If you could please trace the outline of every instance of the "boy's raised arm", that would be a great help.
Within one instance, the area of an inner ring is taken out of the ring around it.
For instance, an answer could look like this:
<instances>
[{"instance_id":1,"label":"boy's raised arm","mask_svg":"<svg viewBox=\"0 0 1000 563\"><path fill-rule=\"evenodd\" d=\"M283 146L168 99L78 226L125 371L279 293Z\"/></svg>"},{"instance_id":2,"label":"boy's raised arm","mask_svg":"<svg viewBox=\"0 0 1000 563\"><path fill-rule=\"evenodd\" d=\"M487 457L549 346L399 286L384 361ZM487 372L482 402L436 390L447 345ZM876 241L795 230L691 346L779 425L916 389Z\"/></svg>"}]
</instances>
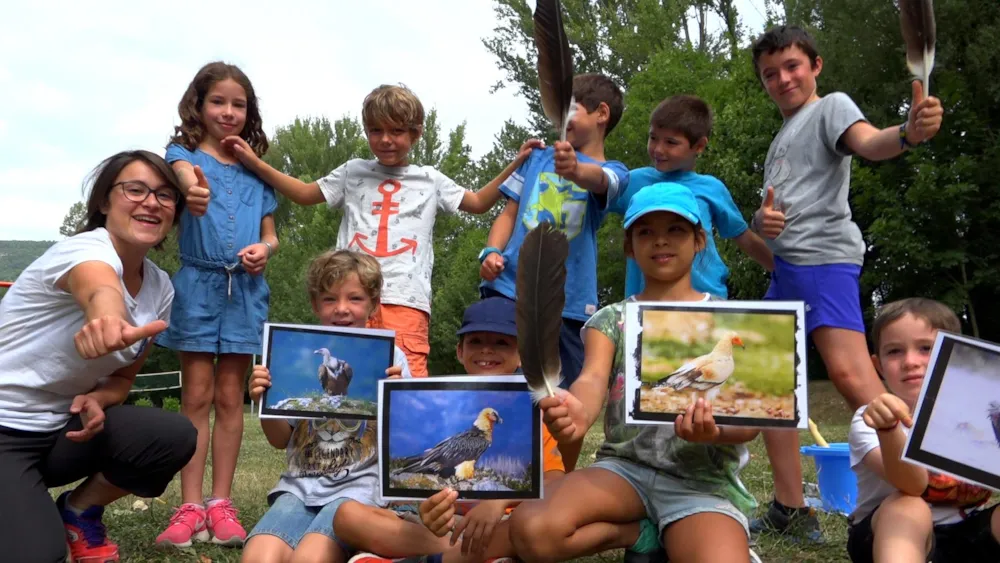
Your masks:
<instances>
[{"instance_id":1,"label":"boy's raised arm","mask_svg":"<svg viewBox=\"0 0 1000 563\"><path fill-rule=\"evenodd\" d=\"M855 123L842 135L842 142L853 152L870 161L879 161L893 158L901 154L907 146L914 146L933 137L940 129L944 112L939 100L934 97L924 98L921 82L914 80L913 85L913 95L907 123L902 125L879 129L866 122Z\"/></svg>"},{"instance_id":2,"label":"boy's raised arm","mask_svg":"<svg viewBox=\"0 0 1000 563\"><path fill-rule=\"evenodd\" d=\"M733 239L739 248L763 267L766 271L770 272L774 270L774 263L773 254L764 241L758 235L748 228L744 233Z\"/></svg>"},{"instance_id":3,"label":"boy's raised arm","mask_svg":"<svg viewBox=\"0 0 1000 563\"><path fill-rule=\"evenodd\" d=\"M325 199L317 182L307 183L278 171L259 158L242 138L235 136L230 136L223 140L223 145L235 155L239 160L265 183L299 205L312 205L324 203Z\"/></svg>"},{"instance_id":4,"label":"boy's raised arm","mask_svg":"<svg viewBox=\"0 0 1000 563\"><path fill-rule=\"evenodd\" d=\"M481 277L489 281L495 280L503 270L505 266L502 254L513 232L519 209L519 203L512 199L508 199L503 211L494 221L490 229L487 240L486 248L496 249L498 252L493 252L483 258L480 273Z\"/></svg>"},{"instance_id":5,"label":"boy's raised arm","mask_svg":"<svg viewBox=\"0 0 1000 563\"><path fill-rule=\"evenodd\" d=\"M487 213L500 198L502 194L500 188L504 181L521 166L534 148L544 148L544 142L538 139L530 139L520 146L518 154L499 175L478 191L466 190L458 209L467 213L480 214Z\"/></svg>"},{"instance_id":6,"label":"boy's raised arm","mask_svg":"<svg viewBox=\"0 0 1000 563\"><path fill-rule=\"evenodd\" d=\"M919 466L906 462L901 459L907 436L900 424L908 426L912 424L908 406L898 397L889 393L884 393L872 401L866 409L864 415L865 424L876 430L880 446L867 454L863 460L864 464L902 493L919 497L925 490L928 484L928 475L926 470Z\"/></svg>"},{"instance_id":7,"label":"boy's raised arm","mask_svg":"<svg viewBox=\"0 0 1000 563\"><path fill-rule=\"evenodd\" d=\"M596 195L607 195L610 187L610 180L607 172L601 165L593 163L582 163L578 161L575 151L568 141L560 141L555 144L555 173L573 182L582 188Z\"/></svg>"}]
</instances>

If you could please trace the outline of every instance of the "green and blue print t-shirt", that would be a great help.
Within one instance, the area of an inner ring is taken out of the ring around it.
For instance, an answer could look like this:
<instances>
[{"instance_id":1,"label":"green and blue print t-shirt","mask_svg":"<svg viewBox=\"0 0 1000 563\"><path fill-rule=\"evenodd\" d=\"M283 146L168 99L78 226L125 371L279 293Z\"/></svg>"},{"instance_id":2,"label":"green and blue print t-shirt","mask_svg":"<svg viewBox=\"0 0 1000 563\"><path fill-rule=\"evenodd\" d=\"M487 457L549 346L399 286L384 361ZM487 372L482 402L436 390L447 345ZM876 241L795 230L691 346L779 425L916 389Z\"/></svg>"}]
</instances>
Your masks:
<instances>
[{"instance_id":1,"label":"green and blue print t-shirt","mask_svg":"<svg viewBox=\"0 0 1000 563\"><path fill-rule=\"evenodd\" d=\"M597 311L597 248L596 233L606 213L606 202L615 200L619 192L628 186L628 170L622 163L615 161L600 162L577 152L578 162L599 164L606 173L608 181L608 194L596 196L572 182L556 174L554 170L554 147L533 150L529 157L499 188L504 195L519 204L518 217L507 245L502 254L505 261L505 268L496 280L481 284L516 300L515 288L519 250L526 234L540 223L547 222L566 234L570 245L567 263L566 299L563 318L585 321Z\"/></svg>"}]
</instances>

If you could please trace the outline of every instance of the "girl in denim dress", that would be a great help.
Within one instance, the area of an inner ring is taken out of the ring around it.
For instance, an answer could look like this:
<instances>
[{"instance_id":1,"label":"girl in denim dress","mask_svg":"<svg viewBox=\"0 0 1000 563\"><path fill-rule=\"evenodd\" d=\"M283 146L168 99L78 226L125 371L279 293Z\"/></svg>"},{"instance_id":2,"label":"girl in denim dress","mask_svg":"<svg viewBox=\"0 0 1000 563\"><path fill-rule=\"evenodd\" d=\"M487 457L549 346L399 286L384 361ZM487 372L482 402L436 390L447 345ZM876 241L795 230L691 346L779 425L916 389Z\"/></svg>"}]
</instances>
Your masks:
<instances>
[{"instance_id":1,"label":"girl in denim dress","mask_svg":"<svg viewBox=\"0 0 1000 563\"><path fill-rule=\"evenodd\" d=\"M240 546L247 537L230 499L232 485L243 432L243 384L253 355L260 353L263 323L268 319L269 288L261 273L278 245L272 214L277 205L273 190L241 165L222 142L233 135L242 138L261 156L268 148L253 87L239 68L218 61L204 66L189 85L179 105L180 123L166 150L166 158L180 178L189 206L181 216L179 240L181 268L172 279L175 291L170 328L157 340L159 345L179 351L182 370L182 411L198 429L198 445L195 455L181 473L182 503L157 541L158 545L189 547L193 540ZM215 405L215 421L211 442L213 464L211 497L203 500L203 480L209 444L209 410Z\"/></svg>"}]
</instances>

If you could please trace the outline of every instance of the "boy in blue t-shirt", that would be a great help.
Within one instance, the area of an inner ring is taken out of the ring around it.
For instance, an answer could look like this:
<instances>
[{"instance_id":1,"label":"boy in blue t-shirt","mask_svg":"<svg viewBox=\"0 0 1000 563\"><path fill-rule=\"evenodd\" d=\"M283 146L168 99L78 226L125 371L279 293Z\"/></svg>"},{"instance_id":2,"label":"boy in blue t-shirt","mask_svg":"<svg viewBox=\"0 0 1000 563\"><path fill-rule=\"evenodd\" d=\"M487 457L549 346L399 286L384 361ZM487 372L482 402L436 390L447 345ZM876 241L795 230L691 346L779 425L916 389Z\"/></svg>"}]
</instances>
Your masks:
<instances>
[{"instance_id":1,"label":"boy in blue t-shirt","mask_svg":"<svg viewBox=\"0 0 1000 563\"><path fill-rule=\"evenodd\" d=\"M540 223L548 222L568 236L570 253L567 262L566 296L560 345L563 378L561 386L567 388L578 376L583 364L583 345L580 333L584 323L598 310L596 265L597 259L596 233L606 213L607 201L613 201L628 185L628 170L621 162L605 160L604 139L617 124L623 111L622 92L611 79L599 74L585 74L574 77L573 92L578 108L567 129L567 140L554 143L553 147L533 150L531 155L506 181L499 190L507 197L506 207L492 225L485 248L480 254L483 297L500 296L516 300L515 284L519 250L525 235Z\"/></svg>"},{"instance_id":2,"label":"boy in blue t-shirt","mask_svg":"<svg viewBox=\"0 0 1000 563\"><path fill-rule=\"evenodd\" d=\"M678 183L690 189L698 202L701 222L707 234L707 245L692 270L692 286L698 291L715 295L724 299L728 298L726 283L729 273L717 251L712 233L714 225L722 239L732 239L747 254L769 271L773 270L773 257L765 242L749 228L726 186L714 176L699 174L693 171L696 159L706 148L712 125L711 111L707 103L695 96L677 95L663 100L651 114L647 149L652 165L631 171L628 188L619 192L619 197L609 203L608 211L624 214L633 196L640 190L651 185L666 182ZM643 291L644 277L633 259L627 257L625 298Z\"/></svg>"}]
</instances>

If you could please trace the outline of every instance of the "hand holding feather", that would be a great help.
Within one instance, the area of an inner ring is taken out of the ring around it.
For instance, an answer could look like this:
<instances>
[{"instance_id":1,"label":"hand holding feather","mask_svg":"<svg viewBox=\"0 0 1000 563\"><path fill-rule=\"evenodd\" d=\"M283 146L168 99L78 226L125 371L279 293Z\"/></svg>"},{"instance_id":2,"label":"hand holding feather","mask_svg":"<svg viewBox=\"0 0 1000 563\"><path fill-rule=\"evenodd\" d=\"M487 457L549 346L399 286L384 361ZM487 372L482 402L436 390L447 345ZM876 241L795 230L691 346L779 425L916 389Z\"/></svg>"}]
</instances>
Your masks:
<instances>
[{"instance_id":1,"label":"hand holding feather","mask_svg":"<svg viewBox=\"0 0 1000 563\"><path fill-rule=\"evenodd\" d=\"M552 436L561 444L574 443L582 440L588 429L585 419L584 406L575 396L568 392L560 390L559 395L542 399L538 404L543 414L543 420Z\"/></svg>"},{"instance_id":2,"label":"hand holding feather","mask_svg":"<svg viewBox=\"0 0 1000 563\"><path fill-rule=\"evenodd\" d=\"M554 166L556 174L571 181L575 181L578 164L578 160L576 156L576 152L568 141L557 141L554 145L555 152L554 155Z\"/></svg>"},{"instance_id":3,"label":"hand holding feather","mask_svg":"<svg viewBox=\"0 0 1000 563\"><path fill-rule=\"evenodd\" d=\"M912 98L906 131L907 140L910 144L915 145L931 138L938 132L942 124L944 111L939 99L935 97L924 97L924 91L922 83L918 80L914 80L912 84Z\"/></svg>"}]
</instances>

